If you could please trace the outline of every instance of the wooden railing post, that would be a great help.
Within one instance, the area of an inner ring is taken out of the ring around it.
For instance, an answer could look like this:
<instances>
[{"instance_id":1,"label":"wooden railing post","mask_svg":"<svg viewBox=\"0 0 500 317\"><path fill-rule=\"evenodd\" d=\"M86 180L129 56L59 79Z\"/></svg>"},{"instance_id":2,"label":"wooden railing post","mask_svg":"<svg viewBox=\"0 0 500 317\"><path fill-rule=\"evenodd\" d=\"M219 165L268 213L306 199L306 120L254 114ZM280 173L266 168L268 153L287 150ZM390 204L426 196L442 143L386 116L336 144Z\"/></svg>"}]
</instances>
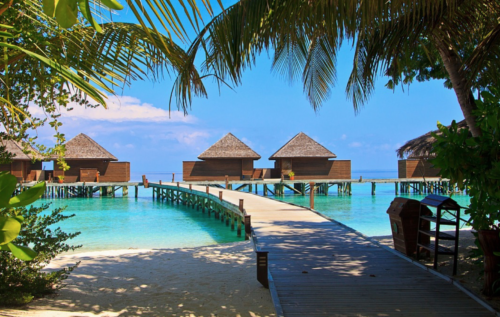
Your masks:
<instances>
[{"instance_id":1,"label":"wooden railing post","mask_svg":"<svg viewBox=\"0 0 500 317\"><path fill-rule=\"evenodd\" d=\"M207 184L206 189L206 194L209 194L209 187Z\"/></svg>"},{"instance_id":2,"label":"wooden railing post","mask_svg":"<svg viewBox=\"0 0 500 317\"><path fill-rule=\"evenodd\" d=\"M228 175L225 175L225 188L228 189L229 182L228 179Z\"/></svg>"},{"instance_id":3,"label":"wooden railing post","mask_svg":"<svg viewBox=\"0 0 500 317\"><path fill-rule=\"evenodd\" d=\"M311 182L309 183L310 187L310 208L313 209L314 209L314 187L315 183L313 182Z\"/></svg>"},{"instance_id":4,"label":"wooden railing post","mask_svg":"<svg viewBox=\"0 0 500 317\"><path fill-rule=\"evenodd\" d=\"M147 180L145 175L142 175L143 182L144 188L149 188L148 180Z\"/></svg>"},{"instance_id":5,"label":"wooden railing post","mask_svg":"<svg viewBox=\"0 0 500 317\"><path fill-rule=\"evenodd\" d=\"M192 184L189 184L189 190L192 191Z\"/></svg>"},{"instance_id":6,"label":"wooden railing post","mask_svg":"<svg viewBox=\"0 0 500 317\"><path fill-rule=\"evenodd\" d=\"M221 202L223 198L223 192L221 191L219 191L219 198Z\"/></svg>"},{"instance_id":7,"label":"wooden railing post","mask_svg":"<svg viewBox=\"0 0 500 317\"><path fill-rule=\"evenodd\" d=\"M179 188L180 187L180 183L178 181L177 183L177 187Z\"/></svg>"},{"instance_id":8,"label":"wooden railing post","mask_svg":"<svg viewBox=\"0 0 500 317\"><path fill-rule=\"evenodd\" d=\"M245 215L244 221L245 231L245 240L249 240L251 235L251 216L249 215Z\"/></svg>"},{"instance_id":9,"label":"wooden railing post","mask_svg":"<svg viewBox=\"0 0 500 317\"><path fill-rule=\"evenodd\" d=\"M159 181L159 185L162 185L162 181L160 179Z\"/></svg>"},{"instance_id":10,"label":"wooden railing post","mask_svg":"<svg viewBox=\"0 0 500 317\"><path fill-rule=\"evenodd\" d=\"M257 279L265 288L269 288L268 273L268 251L256 251L257 265Z\"/></svg>"},{"instance_id":11,"label":"wooden railing post","mask_svg":"<svg viewBox=\"0 0 500 317\"><path fill-rule=\"evenodd\" d=\"M175 173L172 173L172 183L176 182L175 181Z\"/></svg>"}]
</instances>

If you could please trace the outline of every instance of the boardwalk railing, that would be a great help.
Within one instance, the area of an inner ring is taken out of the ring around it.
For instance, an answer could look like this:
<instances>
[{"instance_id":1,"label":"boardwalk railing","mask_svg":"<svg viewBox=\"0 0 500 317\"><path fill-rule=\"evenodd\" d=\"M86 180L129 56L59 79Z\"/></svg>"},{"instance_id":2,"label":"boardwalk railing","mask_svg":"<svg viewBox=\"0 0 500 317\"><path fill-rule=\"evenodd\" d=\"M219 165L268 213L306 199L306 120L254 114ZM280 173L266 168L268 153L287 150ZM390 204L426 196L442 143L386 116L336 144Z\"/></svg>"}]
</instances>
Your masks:
<instances>
[{"instance_id":1,"label":"boardwalk railing","mask_svg":"<svg viewBox=\"0 0 500 317\"><path fill-rule=\"evenodd\" d=\"M218 196L211 194L209 186L206 186L205 192L192 189L192 185L186 188L179 183L176 185L160 184L153 183L149 183L149 187L153 189L153 198L163 201L167 201L192 207L203 212L208 212L209 217L213 212L215 219L219 219L228 226L230 225L233 231L236 227L237 237L241 236L242 232L242 226L244 226L245 235L245 239L249 240L251 233L251 216L246 214L244 207L243 209L244 200L240 199L238 206L228 202L223 199L223 192L219 190Z\"/></svg>"}]
</instances>

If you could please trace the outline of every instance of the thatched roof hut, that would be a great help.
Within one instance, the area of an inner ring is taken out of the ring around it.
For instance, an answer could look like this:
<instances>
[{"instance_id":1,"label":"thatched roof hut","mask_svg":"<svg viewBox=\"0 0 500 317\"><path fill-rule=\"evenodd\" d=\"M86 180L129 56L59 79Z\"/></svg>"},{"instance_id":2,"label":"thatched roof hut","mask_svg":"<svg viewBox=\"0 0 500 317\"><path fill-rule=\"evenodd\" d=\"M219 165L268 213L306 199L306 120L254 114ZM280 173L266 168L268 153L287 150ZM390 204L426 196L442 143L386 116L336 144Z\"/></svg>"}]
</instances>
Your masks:
<instances>
[{"instance_id":1,"label":"thatched roof hut","mask_svg":"<svg viewBox=\"0 0 500 317\"><path fill-rule=\"evenodd\" d=\"M433 132L439 135L442 133L436 130L427 133L421 136L406 142L403 146L396 150L397 154L399 158L404 158L406 157L411 159L426 158L431 157L430 151L431 151L433 145L436 140L431 134ZM459 129L468 129L467 123L463 120L457 123Z\"/></svg>"},{"instance_id":2,"label":"thatched roof hut","mask_svg":"<svg viewBox=\"0 0 500 317\"><path fill-rule=\"evenodd\" d=\"M27 153L29 154L24 153L24 149L23 145L19 142L12 140L0 140L0 146L5 146L5 151L10 153L13 155L12 160L17 161L23 160L26 161L32 160L33 158L38 159L42 159L42 155L38 154L40 153L28 144L27 150L31 152L32 153Z\"/></svg>"},{"instance_id":3,"label":"thatched roof hut","mask_svg":"<svg viewBox=\"0 0 500 317\"><path fill-rule=\"evenodd\" d=\"M337 156L333 153L317 142L302 132L300 132L284 145L269 158L271 160L275 160L283 158L336 158Z\"/></svg>"},{"instance_id":4,"label":"thatched roof hut","mask_svg":"<svg viewBox=\"0 0 500 317\"><path fill-rule=\"evenodd\" d=\"M118 159L113 155L92 139L88 136L82 133L80 133L65 144L66 152L65 159L70 160L101 160L118 161Z\"/></svg>"},{"instance_id":5,"label":"thatched roof hut","mask_svg":"<svg viewBox=\"0 0 500 317\"><path fill-rule=\"evenodd\" d=\"M257 160L262 157L259 155L244 143L237 138L233 134L229 133L222 138L198 156L198 158L203 160L210 159L248 159Z\"/></svg>"}]
</instances>

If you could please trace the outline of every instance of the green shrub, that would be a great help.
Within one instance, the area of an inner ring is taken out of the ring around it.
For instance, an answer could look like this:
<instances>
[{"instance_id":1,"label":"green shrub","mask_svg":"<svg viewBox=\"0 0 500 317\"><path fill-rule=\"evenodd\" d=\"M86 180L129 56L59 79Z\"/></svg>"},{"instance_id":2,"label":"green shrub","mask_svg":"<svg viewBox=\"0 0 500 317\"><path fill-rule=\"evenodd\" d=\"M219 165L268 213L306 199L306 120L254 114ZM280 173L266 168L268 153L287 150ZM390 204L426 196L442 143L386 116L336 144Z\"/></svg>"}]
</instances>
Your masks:
<instances>
[{"instance_id":1,"label":"green shrub","mask_svg":"<svg viewBox=\"0 0 500 317\"><path fill-rule=\"evenodd\" d=\"M14 257L11 252L0 251L0 304L7 305L20 305L25 304L35 298L52 293L61 287L60 282L67 278L78 264L50 272L42 272L43 268L47 266L58 254L81 247L68 245L66 241L77 236L81 233L65 233L59 228L53 229L54 225L61 221L73 217L74 215L67 216L62 214L65 208L57 208L47 215L41 215L51 204L45 204L40 207L6 209L0 210L0 215L11 216L15 213L24 217L24 221L20 234L13 242L22 245L29 246L39 254L31 261L27 262Z\"/></svg>"}]
</instances>

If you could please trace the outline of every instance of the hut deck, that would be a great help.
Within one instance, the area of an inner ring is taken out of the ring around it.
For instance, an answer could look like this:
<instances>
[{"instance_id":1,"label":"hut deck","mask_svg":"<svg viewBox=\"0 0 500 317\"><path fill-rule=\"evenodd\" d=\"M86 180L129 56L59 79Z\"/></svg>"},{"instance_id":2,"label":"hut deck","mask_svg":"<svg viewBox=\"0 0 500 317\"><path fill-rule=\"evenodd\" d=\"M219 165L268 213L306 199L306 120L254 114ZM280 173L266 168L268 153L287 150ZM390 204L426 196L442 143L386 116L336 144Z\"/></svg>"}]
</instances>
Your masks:
<instances>
[{"instance_id":1,"label":"hut deck","mask_svg":"<svg viewBox=\"0 0 500 317\"><path fill-rule=\"evenodd\" d=\"M477 316L493 316L494 314L450 283L390 252L340 224L329 220L307 209L251 194L216 188L210 188L210 194L218 195L219 191L223 191L223 200L238 206L239 199L244 199L244 208L251 217L251 222L259 250L269 251L268 261L270 274L273 280L271 284L278 316ZM193 190L205 192L205 187L193 186ZM169 183L164 185L177 186Z\"/></svg>"},{"instance_id":2,"label":"hut deck","mask_svg":"<svg viewBox=\"0 0 500 317\"><path fill-rule=\"evenodd\" d=\"M425 181L429 182L448 181L448 179L440 178L428 178L417 177L413 178L402 178L380 179L361 179L363 180L355 179L324 179L290 180L286 179L282 181L282 180L278 178L274 178L261 180L253 179L255 180L229 180L227 184L268 184L266 185L280 183L282 182L286 184L303 183L307 183L311 182L318 183L327 183L331 184L344 183L389 183L412 182L421 182ZM186 181L180 182L181 184L206 185L224 185L226 181L222 180L223 181Z\"/></svg>"}]
</instances>

